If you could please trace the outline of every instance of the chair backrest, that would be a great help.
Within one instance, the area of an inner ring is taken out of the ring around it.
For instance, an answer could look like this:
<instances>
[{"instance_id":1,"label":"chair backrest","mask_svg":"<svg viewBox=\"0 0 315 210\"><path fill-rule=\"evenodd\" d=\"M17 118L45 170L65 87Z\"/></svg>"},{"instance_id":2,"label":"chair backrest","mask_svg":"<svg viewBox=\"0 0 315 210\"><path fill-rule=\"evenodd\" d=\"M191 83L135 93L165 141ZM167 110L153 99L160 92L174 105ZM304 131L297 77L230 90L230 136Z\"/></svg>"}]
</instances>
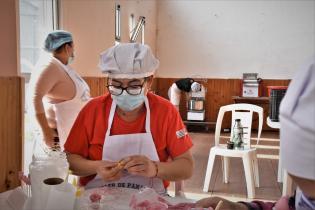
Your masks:
<instances>
[{"instance_id":1,"label":"chair backrest","mask_svg":"<svg viewBox=\"0 0 315 210\"><path fill-rule=\"evenodd\" d=\"M235 120L236 119L241 119L241 122L242 126L247 127L244 131L246 134L243 135L244 139L245 147L248 148L250 147L250 141L252 124L252 120L253 112L257 112L259 117L258 134L257 139L257 143L258 145L261 134L263 123L263 108L256 105L250 104L241 103L239 104L232 104L220 107L220 108L216 124L215 137L215 146L219 145L222 123L224 116L225 112L229 112L230 111L232 112L231 133L231 138L232 136L233 128Z\"/></svg>"}]
</instances>

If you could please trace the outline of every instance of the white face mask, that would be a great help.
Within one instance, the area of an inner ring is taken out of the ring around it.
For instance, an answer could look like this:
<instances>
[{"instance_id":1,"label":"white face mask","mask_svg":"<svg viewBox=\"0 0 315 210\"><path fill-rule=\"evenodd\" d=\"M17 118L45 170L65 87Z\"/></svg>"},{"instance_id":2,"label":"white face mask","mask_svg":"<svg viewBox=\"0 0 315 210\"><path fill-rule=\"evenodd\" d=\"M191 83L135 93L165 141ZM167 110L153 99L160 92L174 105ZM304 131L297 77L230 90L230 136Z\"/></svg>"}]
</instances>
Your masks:
<instances>
[{"instance_id":1,"label":"white face mask","mask_svg":"<svg viewBox=\"0 0 315 210\"><path fill-rule=\"evenodd\" d=\"M138 95L132 95L128 94L125 90L121 95L116 96L114 95L111 96L112 98L118 106L120 108L124 111L131 111L139 107L144 101L144 94L142 89L142 92Z\"/></svg>"},{"instance_id":2,"label":"white face mask","mask_svg":"<svg viewBox=\"0 0 315 210\"><path fill-rule=\"evenodd\" d=\"M68 65L72 63L73 63L74 59L74 51L71 56L70 54L69 56L69 53L67 49L68 60L67 61L67 65Z\"/></svg>"},{"instance_id":3,"label":"white face mask","mask_svg":"<svg viewBox=\"0 0 315 210\"><path fill-rule=\"evenodd\" d=\"M72 62L73 64L74 59L74 55L68 57L67 65L71 64Z\"/></svg>"}]
</instances>

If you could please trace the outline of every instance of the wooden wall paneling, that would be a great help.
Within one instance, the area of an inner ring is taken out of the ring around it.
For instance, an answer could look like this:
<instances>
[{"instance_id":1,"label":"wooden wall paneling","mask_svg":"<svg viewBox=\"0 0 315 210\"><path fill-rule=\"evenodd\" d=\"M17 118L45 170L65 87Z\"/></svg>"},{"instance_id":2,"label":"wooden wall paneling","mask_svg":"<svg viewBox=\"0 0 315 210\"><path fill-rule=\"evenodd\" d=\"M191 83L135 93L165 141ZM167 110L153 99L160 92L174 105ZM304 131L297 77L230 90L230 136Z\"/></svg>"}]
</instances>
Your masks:
<instances>
[{"instance_id":1,"label":"wooden wall paneling","mask_svg":"<svg viewBox=\"0 0 315 210\"><path fill-rule=\"evenodd\" d=\"M20 185L20 181L18 179L18 172L22 170L23 144L23 130L24 125L23 121L24 111L24 79L19 77L0 77L0 120L0 147L2 152L0 154L0 192L3 192L7 190L12 189Z\"/></svg>"},{"instance_id":2,"label":"wooden wall paneling","mask_svg":"<svg viewBox=\"0 0 315 210\"><path fill-rule=\"evenodd\" d=\"M159 95L165 98L168 98L168 94L167 96L168 90L173 83L177 79L173 78L155 78L156 82L156 90L155 90L157 95Z\"/></svg>"},{"instance_id":3,"label":"wooden wall paneling","mask_svg":"<svg viewBox=\"0 0 315 210\"><path fill-rule=\"evenodd\" d=\"M237 79L208 79L207 89L206 104L207 120L211 122L216 122L218 113L221 106L222 106L233 103L232 96L236 94L237 95L239 94L240 88L240 81ZM222 124L222 128L229 128L230 126L230 122L231 116L228 112L224 117L224 120Z\"/></svg>"},{"instance_id":4,"label":"wooden wall paneling","mask_svg":"<svg viewBox=\"0 0 315 210\"><path fill-rule=\"evenodd\" d=\"M151 86L151 91L153 91L153 93L156 93L157 87L157 78L153 78L153 82Z\"/></svg>"},{"instance_id":5,"label":"wooden wall paneling","mask_svg":"<svg viewBox=\"0 0 315 210\"><path fill-rule=\"evenodd\" d=\"M207 89L206 100L205 104L206 112L206 121L216 122L218 113L221 106L222 106L234 103L232 96L240 96L242 87L242 79L214 79L210 78L212 79L207 79L205 86ZM157 82L155 93L159 95L167 99L168 99L167 93L168 89L177 78L156 78ZM261 84L263 96L267 96L267 86L287 86L291 80L263 80ZM181 102L179 107L181 116L185 120L187 117L187 104L186 95L183 93L181 97ZM269 108L268 104L260 104L264 109L264 121L263 130L273 130L266 125L266 118L269 112ZM224 120L222 124L222 128L230 128L231 124L231 114L228 113L224 118ZM255 114L253 118L253 128L258 128L258 115Z\"/></svg>"},{"instance_id":6,"label":"wooden wall paneling","mask_svg":"<svg viewBox=\"0 0 315 210\"><path fill-rule=\"evenodd\" d=\"M83 78L89 86L90 88L91 93L91 97L94 97L102 95L108 92L106 85L107 85L107 77L83 77ZM155 93L156 93L157 87L157 80L159 79L154 78L153 83L151 89Z\"/></svg>"},{"instance_id":7,"label":"wooden wall paneling","mask_svg":"<svg viewBox=\"0 0 315 210\"><path fill-rule=\"evenodd\" d=\"M83 78L89 86L90 88L91 93L91 97L94 97L102 95L106 93L107 91L107 86L106 88L107 82L107 78L105 77L83 77Z\"/></svg>"},{"instance_id":8,"label":"wooden wall paneling","mask_svg":"<svg viewBox=\"0 0 315 210\"><path fill-rule=\"evenodd\" d=\"M231 96L241 96L242 83L242 79L224 79L208 78L204 84L207 89L206 99L205 104L206 117L206 121L212 122L216 122L218 113L220 107L225 105L235 103ZM173 83L180 78L154 78L154 80L151 89L158 95L162 96L168 100L168 90ZM106 85L106 78L89 77L85 77L85 79L89 85L91 89L91 94L93 97L96 96L101 95L107 92ZM262 96L267 96L267 86L287 86L291 80L263 80L261 84L262 88ZM187 120L187 97L185 93L182 93L181 97L181 101L179 106L179 110L183 120ZM260 104L264 109L264 124L263 129L266 130L273 130L267 126L265 122L269 112L269 108L268 104ZM224 118L222 128L230 128L231 124L231 116L228 112ZM254 122L253 127L256 128L258 127L258 116L254 115Z\"/></svg>"},{"instance_id":9,"label":"wooden wall paneling","mask_svg":"<svg viewBox=\"0 0 315 210\"><path fill-rule=\"evenodd\" d=\"M268 96L268 91L267 87L270 86L288 86L291 80L269 80L265 79L267 80L262 80L261 84L262 86L262 96Z\"/></svg>"}]
</instances>

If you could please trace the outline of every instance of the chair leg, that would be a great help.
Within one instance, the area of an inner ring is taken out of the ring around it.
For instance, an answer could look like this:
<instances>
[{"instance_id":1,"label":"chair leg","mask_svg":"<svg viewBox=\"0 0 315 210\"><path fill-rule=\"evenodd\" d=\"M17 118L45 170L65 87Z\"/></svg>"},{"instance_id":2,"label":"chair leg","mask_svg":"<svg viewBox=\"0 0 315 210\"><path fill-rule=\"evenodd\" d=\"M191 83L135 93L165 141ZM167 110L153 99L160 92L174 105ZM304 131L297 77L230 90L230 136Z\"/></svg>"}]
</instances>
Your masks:
<instances>
[{"instance_id":1,"label":"chair leg","mask_svg":"<svg viewBox=\"0 0 315 210\"><path fill-rule=\"evenodd\" d=\"M251 199L255 197L255 193L254 180L253 176L252 169L251 159L249 154L243 156L243 161L245 176L246 180L247 190L248 198L252 198Z\"/></svg>"},{"instance_id":2,"label":"chair leg","mask_svg":"<svg viewBox=\"0 0 315 210\"><path fill-rule=\"evenodd\" d=\"M256 151L252 153L253 166L254 178L255 183L255 187L259 187L259 173L258 162L257 157L257 153Z\"/></svg>"},{"instance_id":3,"label":"chair leg","mask_svg":"<svg viewBox=\"0 0 315 210\"><path fill-rule=\"evenodd\" d=\"M215 156L216 155L214 151L210 150L210 154L209 155L207 168L206 173L205 179L204 183L203 192L208 192L210 183L211 176L213 169L214 164Z\"/></svg>"},{"instance_id":4,"label":"chair leg","mask_svg":"<svg viewBox=\"0 0 315 210\"><path fill-rule=\"evenodd\" d=\"M292 191L292 179L288 174L286 170L284 170L283 183L282 196L286 196L287 195L291 196L293 194Z\"/></svg>"},{"instance_id":5,"label":"chair leg","mask_svg":"<svg viewBox=\"0 0 315 210\"><path fill-rule=\"evenodd\" d=\"M228 157L223 157L223 166L224 170L223 168L224 183L226 183L226 185L229 181L229 176L230 162L230 158Z\"/></svg>"},{"instance_id":6,"label":"chair leg","mask_svg":"<svg viewBox=\"0 0 315 210\"><path fill-rule=\"evenodd\" d=\"M177 196L181 197L185 197L184 190L183 191L184 187L184 181L176 181L175 184L175 194L176 198Z\"/></svg>"},{"instance_id":7,"label":"chair leg","mask_svg":"<svg viewBox=\"0 0 315 210\"><path fill-rule=\"evenodd\" d=\"M282 162L280 158L281 156L281 154L280 154L279 153L278 168L277 181L281 183L282 182L283 182L284 173L284 169L282 167ZM281 150L280 152L281 153Z\"/></svg>"}]
</instances>

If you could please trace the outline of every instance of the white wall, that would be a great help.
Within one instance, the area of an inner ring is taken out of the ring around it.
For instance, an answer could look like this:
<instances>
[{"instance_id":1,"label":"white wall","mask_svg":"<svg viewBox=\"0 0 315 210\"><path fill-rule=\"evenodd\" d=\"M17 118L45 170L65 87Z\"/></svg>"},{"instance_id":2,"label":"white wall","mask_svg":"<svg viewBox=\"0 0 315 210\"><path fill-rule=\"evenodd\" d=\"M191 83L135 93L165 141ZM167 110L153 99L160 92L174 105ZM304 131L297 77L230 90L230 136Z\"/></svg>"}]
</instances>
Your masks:
<instances>
[{"instance_id":1,"label":"white wall","mask_svg":"<svg viewBox=\"0 0 315 210\"><path fill-rule=\"evenodd\" d=\"M19 4L18 0L0 0L0 28L1 26L0 35L0 47L1 45L0 54L0 76L16 76L20 75L19 54L19 17L18 19Z\"/></svg>"},{"instance_id":2,"label":"white wall","mask_svg":"<svg viewBox=\"0 0 315 210\"><path fill-rule=\"evenodd\" d=\"M290 0L286 1L275 0L271 1L191 1L157 1L158 14L157 25L158 32L157 37L157 55L160 60L160 66L157 76L162 77L184 77L198 75L211 78L241 78L243 72L258 72L261 78L276 79L284 79L291 78L299 67L311 56L315 54L314 48L315 44L314 38L315 34L315 1Z\"/></svg>"},{"instance_id":3,"label":"white wall","mask_svg":"<svg viewBox=\"0 0 315 210\"><path fill-rule=\"evenodd\" d=\"M60 6L61 10L60 19L61 28L68 30L73 33L75 46L75 54L76 58L73 65L76 70L83 76L103 76L98 68L99 54L106 49L114 45L115 37L115 1L121 5L121 30L122 42L128 42L129 38L129 18L132 13L134 14L137 22L139 16L146 16L145 39L145 43L151 46L153 52L155 51L156 33L156 1L137 0L137 1L122 0L118 1L108 0L76 0L74 1L62 1Z\"/></svg>"}]
</instances>

